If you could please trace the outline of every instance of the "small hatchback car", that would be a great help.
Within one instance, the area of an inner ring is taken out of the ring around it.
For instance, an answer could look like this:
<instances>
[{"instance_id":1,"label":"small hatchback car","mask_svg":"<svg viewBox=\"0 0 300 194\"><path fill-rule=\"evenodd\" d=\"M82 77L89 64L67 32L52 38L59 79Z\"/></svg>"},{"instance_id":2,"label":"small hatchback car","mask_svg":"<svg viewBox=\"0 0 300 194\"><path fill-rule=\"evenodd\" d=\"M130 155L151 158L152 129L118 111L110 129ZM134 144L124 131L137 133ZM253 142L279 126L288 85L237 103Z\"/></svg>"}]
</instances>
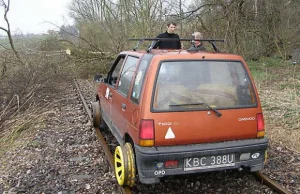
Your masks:
<instances>
[{"instance_id":1,"label":"small hatchback car","mask_svg":"<svg viewBox=\"0 0 300 194\"><path fill-rule=\"evenodd\" d=\"M92 104L93 120L94 127L102 129L108 128L120 144L116 149L114 154L115 174L119 185L134 186L137 174L140 181L147 184L158 183L163 176L207 172L228 169L246 168L253 172L263 169L268 143L264 130L264 121L259 97L247 64L241 56L230 54L200 51L196 52L190 52L186 50L163 50L155 49L146 51L125 51L120 53L113 64L107 76L100 79L97 94L97 101Z\"/></svg>"}]
</instances>

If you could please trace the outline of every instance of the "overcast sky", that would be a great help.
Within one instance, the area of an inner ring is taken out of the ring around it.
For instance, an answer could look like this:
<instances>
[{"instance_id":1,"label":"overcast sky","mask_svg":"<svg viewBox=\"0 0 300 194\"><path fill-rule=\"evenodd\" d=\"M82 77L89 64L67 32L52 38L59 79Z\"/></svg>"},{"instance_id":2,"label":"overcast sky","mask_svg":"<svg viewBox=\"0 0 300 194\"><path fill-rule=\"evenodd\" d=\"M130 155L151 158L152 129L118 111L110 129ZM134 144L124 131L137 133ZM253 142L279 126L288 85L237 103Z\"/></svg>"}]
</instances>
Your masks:
<instances>
[{"instance_id":1,"label":"overcast sky","mask_svg":"<svg viewBox=\"0 0 300 194\"><path fill-rule=\"evenodd\" d=\"M72 0L10 0L11 4L10 6L10 10L8 13L8 17L13 33L18 32L22 32L23 34L30 33L36 33L34 34L45 32L49 29L53 29L56 27L51 24L47 23L48 21L54 23L59 26L66 24L72 24L73 22L68 16L68 7ZM0 26L7 28L6 24L3 18L3 14L4 12L1 6L0 15ZM2 35L3 33L1 30L0 32Z\"/></svg>"}]
</instances>

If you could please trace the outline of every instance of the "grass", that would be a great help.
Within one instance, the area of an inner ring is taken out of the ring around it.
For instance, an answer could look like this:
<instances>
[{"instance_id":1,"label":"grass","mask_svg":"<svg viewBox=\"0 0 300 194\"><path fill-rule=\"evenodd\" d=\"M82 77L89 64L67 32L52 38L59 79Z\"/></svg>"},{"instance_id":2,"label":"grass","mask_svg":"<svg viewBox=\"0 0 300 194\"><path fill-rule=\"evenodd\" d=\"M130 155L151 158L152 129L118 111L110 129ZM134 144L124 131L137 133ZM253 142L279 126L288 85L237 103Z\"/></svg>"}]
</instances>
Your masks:
<instances>
[{"instance_id":1,"label":"grass","mask_svg":"<svg viewBox=\"0 0 300 194\"><path fill-rule=\"evenodd\" d=\"M37 119L36 121L24 119L19 119L15 121L17 122L11 126L9 131L5 133L3 137L0 138L0 155L2 158L3 153L8 150L26 144L31 141L31 140L34 136L35 127L33 126L38 126L42 125L40 123L41 121Z\"/></svg>"},{"instance_id":2,"label":"grass","mask_svg":"<svg viewBox=\"0 0 300 194\"><path fill-rule=\"evenodd\" d=\"M28 48L33 46L36 47L36 46L41 44L41 41L46 39L46 38L50 36L51 35L34 35L36 36L25 37L27 36L22 37L14 38L14 44L17 50L23 49L24 48ZM1 45L5 46L5 47L10 49L11 48L9 42L8 38L2 38L4 39L0 39L0 45ZM6 50L1 46L0 47L0 51L2 50Z\"/></svg>"},{"instance_id":3,"label":"grass","mask_svg":"<svg viewBox=\"0 0 300 194\"><path fill-rule=\"evenodd\" d=\"M38 107L34 106L28 108L25 112L21 112L11 119L4 122L2 126L5 126L5 130L1 131L0 135L0 159L6 151L21 146L23 146L30 143L34 137L37 131L38 130L46 128L45 122L46 118L50 115L56 115L56 111L52 109L49 110L49 106L53 103L46 103L46 104Z\"/></svg>"},{"instance_id":4,"label":"grass","mask_svg":"<svg viewBox=\"0 0 300 194\"><path fill-rule=\"evenodd\" d=\"M299 153L300 153L300 74L295 72L300 72L300 65L293 65L293 63L274 58L265 58L258 61L249 61L248 64L254 79L255 79L263 109L266 127L266 133L270 140L271 144L281 145Z\"/></svg>"},{"instance_id":5,"label":"grass","mask_svg":"<svg viewBox=\"0 0 300 194\"><path fill-rule=\"evenodd\" d=\"M13 131L13 132L10 136L10 138L7 138L12 142L14 142L14 140L19 138L22 132L27 130L31 127L32 123L30 122L26 122L28 123L25 123L18 127L14 130Z\"/></svg>"}]
</instances>

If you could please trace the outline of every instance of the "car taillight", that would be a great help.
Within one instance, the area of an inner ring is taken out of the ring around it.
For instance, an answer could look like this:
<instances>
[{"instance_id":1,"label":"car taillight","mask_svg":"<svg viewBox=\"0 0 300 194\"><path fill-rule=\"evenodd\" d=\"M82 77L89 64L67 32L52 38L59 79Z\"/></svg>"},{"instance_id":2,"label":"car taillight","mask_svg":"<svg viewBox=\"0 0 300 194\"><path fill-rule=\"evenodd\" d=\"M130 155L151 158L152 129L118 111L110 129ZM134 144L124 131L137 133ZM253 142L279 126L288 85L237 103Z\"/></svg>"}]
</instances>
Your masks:
<instances>
[{"instance_id":1,"label":"car taillight","mask_svg":"<svg viewBox=\"0 0 300 194\"><path fill-rule=\"evenodd\" d=\"M143 118L140 122L139 135L139 142L140 146L154 146L154 120L143 120Z\"/></svg>"},{"instance_id":2,"label":"car taillight","mask_svg":"<svg viewBox=\"0 0 300 194\"><path fill-rule=\"evenodd\" d=\"M257 137L261 138L264 137L265 133L264 128L264 120L263 115L262 113L258 113L256 116L257 124Z\"/></svg>"}]
</instances>

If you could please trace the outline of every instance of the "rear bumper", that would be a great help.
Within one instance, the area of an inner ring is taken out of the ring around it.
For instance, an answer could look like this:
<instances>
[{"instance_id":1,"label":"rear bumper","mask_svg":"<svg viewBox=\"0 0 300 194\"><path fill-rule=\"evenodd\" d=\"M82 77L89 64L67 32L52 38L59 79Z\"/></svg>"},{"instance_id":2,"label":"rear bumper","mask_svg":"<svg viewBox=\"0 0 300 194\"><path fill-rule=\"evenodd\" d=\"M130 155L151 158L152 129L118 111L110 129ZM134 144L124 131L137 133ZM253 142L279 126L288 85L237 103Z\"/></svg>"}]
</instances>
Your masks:
<instances>
[{"instance_id":1,"label":"rear bumper","mask_svg":"<svg viewBox=\"0 0 300 194\"><path fill-rule=\"evenodd\" d=\"M175 146L149 147L142 147L135 144L135 151L136 161L141 182L146 183L155 183L159 182L159 178L164 176L173 175L196 173L202 172L223 170L228 169L234 169L242 167L246 167L253 171L258 171L264 168L265 152L268 145L268 138L263 138L261 139L250 139L246 140L232 141L216 143L198 144ZM207 168L192 170L184 170L184 159L189 158L197 158L213 156L227 155L228 154L233 154L235 158L235 162L231 166L227 166L215 168ZM168 160L178 160L178 168L167 169L163 166L157 166L157 162L164 162ZM250 153L250 159L246 160L240 160L240 155L243 153ZM255 153L259 153L259 156L254 158L251 156Z\"/></svg>"}]
</instances>

